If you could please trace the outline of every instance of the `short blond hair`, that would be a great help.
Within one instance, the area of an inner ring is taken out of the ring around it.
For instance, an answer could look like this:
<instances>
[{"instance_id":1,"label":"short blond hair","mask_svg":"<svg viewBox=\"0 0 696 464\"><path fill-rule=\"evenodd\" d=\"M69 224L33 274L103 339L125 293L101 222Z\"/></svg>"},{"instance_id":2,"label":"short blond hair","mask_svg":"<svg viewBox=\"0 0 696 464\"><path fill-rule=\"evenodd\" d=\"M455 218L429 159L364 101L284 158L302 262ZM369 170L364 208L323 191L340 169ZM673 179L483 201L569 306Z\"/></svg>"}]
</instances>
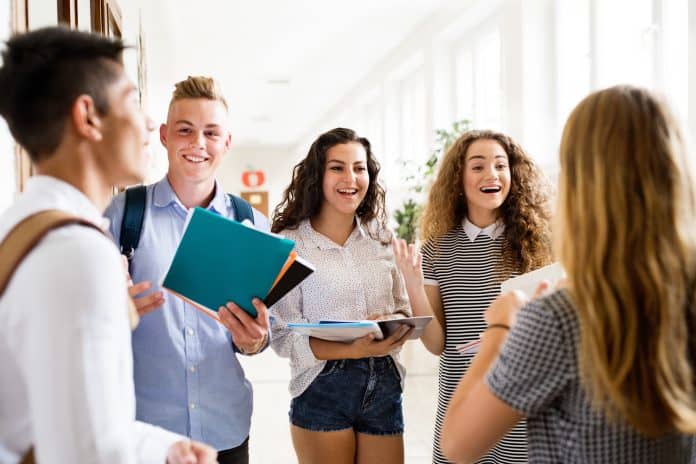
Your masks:
<instances>
[{"instance_id":1,"label":"short blond hair","mask_svg":"<svg viewBox=\"0 0 696 464\"><path fill-rule=\"evenodd\" d=\"M226 110L228 110L228 105L225 99L218 83L211 77L199 76L189 76L184 80L176 83L170 103L170 108L173 103L179 100L186 99L195 99L200 98L218 101L222 103Z\"/></svg>"}]
</instances>

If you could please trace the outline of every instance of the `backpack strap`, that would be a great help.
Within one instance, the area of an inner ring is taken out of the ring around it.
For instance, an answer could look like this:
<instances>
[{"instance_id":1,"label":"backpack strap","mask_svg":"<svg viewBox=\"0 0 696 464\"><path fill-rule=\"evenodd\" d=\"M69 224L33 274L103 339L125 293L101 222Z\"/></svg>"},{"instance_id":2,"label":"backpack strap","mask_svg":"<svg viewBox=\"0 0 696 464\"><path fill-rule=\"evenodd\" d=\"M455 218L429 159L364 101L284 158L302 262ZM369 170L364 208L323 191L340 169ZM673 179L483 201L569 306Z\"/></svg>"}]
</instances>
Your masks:
<instances>
[{"instance_id":1,"label":"backpack strap","mask_svg":"<svg viewBox=\"0 0 696 464\"><path fill-rule=\"evenodd\" d=\"M0 243L0 297L3 295L15 272L26 257L40 242L49 232L64 226L77 224L95 229L104 234L103 230L96 225L84 219L59 210L45 210L29 216L18 223ZM21 464L35 464L33 445L22 455ZM133 323L137 324L137 312L130 297L129 300L129 316L131 323L131 328L134 328Z\"/></svg>"},{"instance_id":2,"label":"backpack strap","mask_svg":"<svg viewBox=\"0 0 696 464\"><path fill-rule=\"evenodd\" d=\"M245 200L235 195L227 193L229 197L232 202L235 214L235 217L238 222L241 222L247 219L254 225L254 219L253 210L250 204Z\"/></svg>"},{"instance_id":3,"label":"backpack strap","mask_svg":"<svg viewBox=\"0 0 696 464\"><path fill-rule=\"evenodd\" d=\"M72 224L77 224L93 228L104 234L103 230L96 225L86 220L58 210L46 210L27 217L14 227L0 244L0 296L3 294L16 270L23 260L42 239L52 230Z\"/></svg>"},{"instance_id":4,"label":"backpack strap","mask_svg":"<svg viewBox=\"0 0 696 464\"><path fill-rule=\"evenodd\" d=\"M119 238L121 253L127 257L129 266L140 240L146 205L146 186L142 185L130 188L125 191L125 203Z\"/></svg>"}]
</instances>

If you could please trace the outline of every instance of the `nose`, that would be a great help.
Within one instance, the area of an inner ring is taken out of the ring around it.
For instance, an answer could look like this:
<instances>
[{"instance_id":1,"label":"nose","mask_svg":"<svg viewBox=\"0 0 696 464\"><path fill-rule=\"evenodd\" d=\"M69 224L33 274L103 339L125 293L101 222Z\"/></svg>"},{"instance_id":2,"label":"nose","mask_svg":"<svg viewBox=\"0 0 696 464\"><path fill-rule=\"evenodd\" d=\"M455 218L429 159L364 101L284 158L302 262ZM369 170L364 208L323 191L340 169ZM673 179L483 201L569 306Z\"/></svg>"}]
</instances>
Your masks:
<instances>
[{"instance_id":1,"label":"nose","mask_svg":"<svg viewBox=\"0 0 696 464\"><path fill-rule=\"evenodd\" d=\"M194 131L191 136L190 141L190 146L197 149L204 149L205 145L205 135L203 131Z\"/></svg>"},{"instance_id":2,"label":"nose","mask_svg":"<svg viewBox=\"0 0 696 464\"><path fill-rule=\"evenodd\" d=\"M498 179L498 172L495 167L494 165L489 165L486 169L486 178L494 180Z\"/></svg>"}]
</instances>

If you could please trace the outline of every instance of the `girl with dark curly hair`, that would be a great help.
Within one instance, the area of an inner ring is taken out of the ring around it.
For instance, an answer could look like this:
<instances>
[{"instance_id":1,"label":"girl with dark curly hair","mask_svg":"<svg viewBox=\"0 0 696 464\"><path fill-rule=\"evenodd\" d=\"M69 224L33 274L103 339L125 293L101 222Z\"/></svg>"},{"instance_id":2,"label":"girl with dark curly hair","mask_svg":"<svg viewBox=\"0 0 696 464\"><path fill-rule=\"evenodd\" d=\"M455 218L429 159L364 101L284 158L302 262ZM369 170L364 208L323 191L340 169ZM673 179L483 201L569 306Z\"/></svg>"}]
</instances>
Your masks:
<instances>
[{"instance_id":1,"label":"girl with dark curly hair","mask_svg":"<svg viewBox=\"0 0 696 464\"><path fill-rule=\"evenodd\" d=\"M437 463L448 462L440 450L440 434L445 412L459 380L469 367L473 353L460 353L455 347L478 339L485 326L484 311L500 291L500 283L515 275L533 270L551 262L549 187L543 175L523 149L508 136L492 131L468 131L457 140L442 159L436 179L431 187L427 203L421 220L420 234L423 241L422 254L412 245L408 246L403 240L394 240L394 250L397 262L405 278L410 301L415 315L436 315L421 338L427 349L440 357L438 410L437 409L433 460ZM502 463L526 462L526 442L523 424L507 435L483 462Z\"/></svg>"},{"instance_id":2,"label":"girl with dark curly hair","mask_svg":"<svg viewBox=\"0 0 696 464\"><path fill-rule=\"evenodd\" d=\"M314 273L274 306L272 347L280 356L290 358L292 376L289 388L292 398L290 409L291 435L299 463L335 462L348 463L404 463L403 438L402 387L405 371L399 360L398 353L409 332L404 328L381 341L369 336L346 343L316 339L289 330L287 325L292 322L317 322L323 319L341 320L402 317L411 313L404 284L394 261L390 245L391 235L385 225L385 193L378 181L380 167L373 155L369 141L349 129L337 128L321 135L312 145L306 158L295 166L290 186L286 189L282 203L275 210L272 230L294 240L298 254L312 262L316 268Z\"/></svg>"}]
</instances>

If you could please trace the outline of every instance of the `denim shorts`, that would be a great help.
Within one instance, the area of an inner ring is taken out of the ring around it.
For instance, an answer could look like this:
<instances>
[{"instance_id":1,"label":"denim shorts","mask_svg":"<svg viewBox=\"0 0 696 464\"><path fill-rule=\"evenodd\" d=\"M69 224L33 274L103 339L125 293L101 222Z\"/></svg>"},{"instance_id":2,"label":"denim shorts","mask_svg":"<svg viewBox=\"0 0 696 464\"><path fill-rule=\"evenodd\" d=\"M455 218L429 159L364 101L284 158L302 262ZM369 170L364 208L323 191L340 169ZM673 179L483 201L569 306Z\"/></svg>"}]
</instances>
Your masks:
<instances>
[{"instance_id":1,"label":"denim shorts","mask_svg":"<svg viewBox=\"0 0 696 464\"><path fill-rule=\"evenodd\" d=\"M302 394L291 401L289 416L292 424L303 429L322 432L352 429L356 432L371 435L399 435L403 433L402 392L400 375L391 357L386 357L327 361L326 365L318 376Z\"/></svg>"}]
</instances>

